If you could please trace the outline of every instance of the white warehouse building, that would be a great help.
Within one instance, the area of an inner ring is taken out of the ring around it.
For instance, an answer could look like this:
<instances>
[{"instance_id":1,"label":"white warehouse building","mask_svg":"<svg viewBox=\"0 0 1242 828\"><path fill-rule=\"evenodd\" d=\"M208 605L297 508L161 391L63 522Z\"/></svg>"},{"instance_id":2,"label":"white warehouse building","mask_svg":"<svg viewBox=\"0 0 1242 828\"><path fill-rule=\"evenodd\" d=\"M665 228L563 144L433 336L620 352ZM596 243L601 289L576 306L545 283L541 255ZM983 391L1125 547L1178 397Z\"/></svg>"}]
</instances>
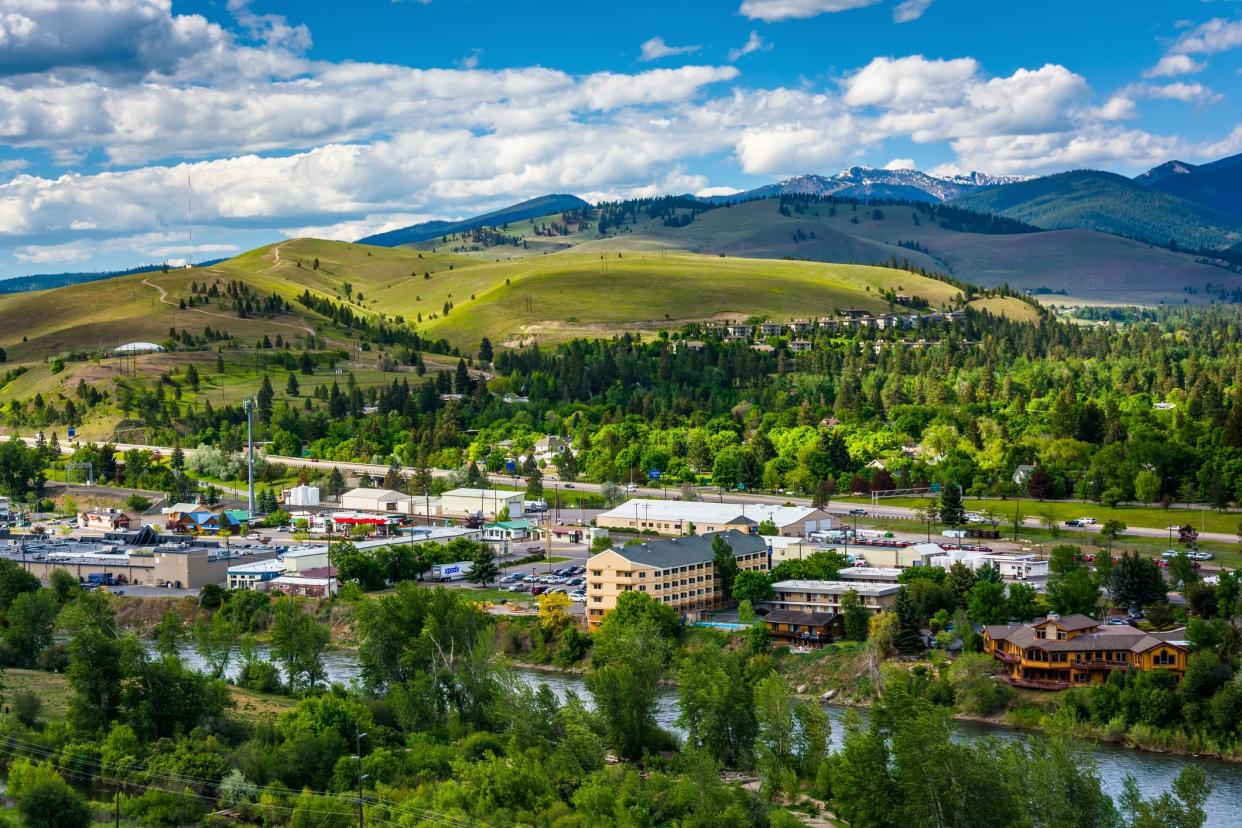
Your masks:
<instances>
[{"instance_id":1,"label":"white warehouse building","mask_svg":"<svg viewBox=\"0 0 1242 828\"><path fill-rule=\"evenodd\" d=\"M814 532L831 530L832 518L826 511L812 507L759 504L714 503L698 501L647 499L631 500L597 517L596 524L601 527L635 531L654 531L661 534L680 535L689 533L692 527L695 534L735 530L755 534L760 524L770 520L781 536L802 537Z\"/></svg>"},{"instance_id":2,"label":"white warehouse building","mask_svg":"<svg viewBox=\"0 0 1242 828\"><path fill-rule=\"evenodd\" d=\"M440 507L443 515L464 516L478 515L485 520L496 520L498 514L507 510L510 519L518 519L524 515L524 497L522 491L512 491L471 488L458 488L443 493L440 498Z\"/></svg>"}]
</instances>

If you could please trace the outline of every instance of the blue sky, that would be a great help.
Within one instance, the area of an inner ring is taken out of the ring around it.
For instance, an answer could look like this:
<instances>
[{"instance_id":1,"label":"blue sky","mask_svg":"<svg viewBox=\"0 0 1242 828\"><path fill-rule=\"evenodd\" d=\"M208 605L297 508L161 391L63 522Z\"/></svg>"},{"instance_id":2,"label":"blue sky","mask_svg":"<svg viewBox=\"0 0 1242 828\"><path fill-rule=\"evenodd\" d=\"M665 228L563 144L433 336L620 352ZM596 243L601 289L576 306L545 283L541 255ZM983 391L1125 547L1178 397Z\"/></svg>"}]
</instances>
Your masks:
<instances>
[{"instance_id":1,"label":"blue sky","mask_svg":"<svg viewBox=\"0 0 1242 828\"><path fill-rule=\"evenodd\" d=\"M1088 166L1132 174L1174 157L1194 163L1242 151L1242 3L1227 0L984 2L980 0L730 0L616 4L469 0L310 2L259 0L73 0L0 0L0 276L134 265L221 257L288 236L311 235L347 239L433 217L461 216L547 192L572 192L591 198L740 189L806 172L830 174L851 164L910 166L945 174L973 170L1027 175ZM192 182L196 219L192 249L185 232L187 178Z\"/></svg>"}]
</instances>

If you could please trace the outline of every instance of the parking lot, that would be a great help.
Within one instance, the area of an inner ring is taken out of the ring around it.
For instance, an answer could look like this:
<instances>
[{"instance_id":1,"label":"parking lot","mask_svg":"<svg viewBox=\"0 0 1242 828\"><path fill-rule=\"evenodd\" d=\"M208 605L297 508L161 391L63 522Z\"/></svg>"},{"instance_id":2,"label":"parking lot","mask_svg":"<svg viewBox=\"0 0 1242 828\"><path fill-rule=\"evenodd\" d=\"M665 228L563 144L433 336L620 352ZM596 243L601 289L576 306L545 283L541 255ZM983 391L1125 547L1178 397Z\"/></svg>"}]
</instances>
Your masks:
<instances>
[{"instance_id":1,"label":"parking lot","mask_svg":"<svg viewBox=\"0 0 1242 828\"><path fill-rule=\"evenodd\" d=\"M500 586L516 596L527 595L535 597L545 593L566 593L574 603L585 603L585 566L567 564L556 567L551 573L534 571L528 573L520 571L511 572L500 579Z\"/></svg>"}]
</instances>

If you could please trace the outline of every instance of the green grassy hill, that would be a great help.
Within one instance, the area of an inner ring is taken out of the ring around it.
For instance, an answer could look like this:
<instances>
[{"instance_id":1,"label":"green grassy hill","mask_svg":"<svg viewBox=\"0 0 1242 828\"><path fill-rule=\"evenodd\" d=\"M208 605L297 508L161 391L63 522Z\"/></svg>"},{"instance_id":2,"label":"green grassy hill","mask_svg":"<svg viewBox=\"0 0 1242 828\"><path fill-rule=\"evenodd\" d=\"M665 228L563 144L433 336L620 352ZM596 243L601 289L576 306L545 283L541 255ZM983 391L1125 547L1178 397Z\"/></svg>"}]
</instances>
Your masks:
<instances>
[{"instance_id":1,"label":"green grassy hill","mask_svg":"<svg viewBox=\"0 0 1242 828\"><path fill-rule=\"evenodd\" d=\"M1197 203L1146 187L1130 179L1110 173L1084 170L1063 173L987 189L956 199L955 205L979 211L996 213L1046 228L1092 230L1163 244L1173 241L1180 247L1192 249L1223 248L1242 240L1242 222Z\"/></svg>"}]
</instances>

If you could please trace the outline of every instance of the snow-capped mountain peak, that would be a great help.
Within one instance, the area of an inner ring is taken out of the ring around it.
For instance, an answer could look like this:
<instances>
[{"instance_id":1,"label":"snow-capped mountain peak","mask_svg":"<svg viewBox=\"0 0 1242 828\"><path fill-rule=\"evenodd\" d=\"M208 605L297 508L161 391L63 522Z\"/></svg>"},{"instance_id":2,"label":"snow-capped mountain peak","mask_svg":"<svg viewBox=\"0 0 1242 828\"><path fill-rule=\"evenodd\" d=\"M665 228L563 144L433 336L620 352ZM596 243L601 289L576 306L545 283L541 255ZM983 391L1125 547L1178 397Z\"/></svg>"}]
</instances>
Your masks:
<instances>
[{"instance_id":1,"label":"snow-capped mountain peak","mask_svg":"<svg viewBox=\"0 0 1242 828\"><path fill-rule=\"evenodd\" d=\"M941 202L951 200L984 187L995 186L1027 179L1023 176L996 176L974 171L967 174L939 177L914 169L885 169L862 166L854 166L832 176L813 174L802 175L730 197L736 199L796 194L811 195L832 195L848 198L873 199L883 198Z\"/></svg>"}]
</instances>

